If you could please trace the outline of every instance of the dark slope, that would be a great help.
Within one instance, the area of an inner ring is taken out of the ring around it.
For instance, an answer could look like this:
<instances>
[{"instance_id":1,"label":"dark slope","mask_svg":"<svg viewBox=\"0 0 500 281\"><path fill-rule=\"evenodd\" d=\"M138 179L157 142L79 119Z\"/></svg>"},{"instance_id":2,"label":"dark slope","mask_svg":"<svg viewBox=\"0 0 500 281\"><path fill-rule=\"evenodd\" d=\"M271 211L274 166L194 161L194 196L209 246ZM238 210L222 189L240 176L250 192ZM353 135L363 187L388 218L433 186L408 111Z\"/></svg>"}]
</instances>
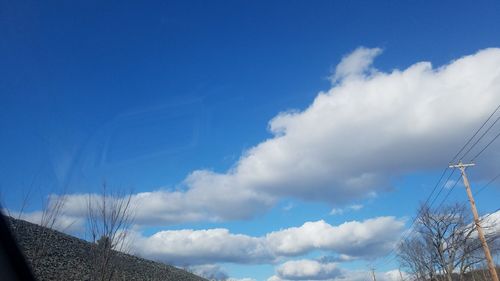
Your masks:
<instances>
[{"instance_id":1,"label":"dark slope","mask_svg":"<svg viewBox=\"0 0 500 281\"><path fill-rule=\"evenodd\" d=\"M80 280L85 281L90 279L91 257L91 244L84 240L56 231L49 229L21 220L7 218L10 220L11 228L26 258L32 266L36 276L41 281L49 280L53 281ZM175 267L129 255L118 252L115 261L116 269L113 280L162 281L207 281L205 279Z\"/></svg>"}]
</instances>

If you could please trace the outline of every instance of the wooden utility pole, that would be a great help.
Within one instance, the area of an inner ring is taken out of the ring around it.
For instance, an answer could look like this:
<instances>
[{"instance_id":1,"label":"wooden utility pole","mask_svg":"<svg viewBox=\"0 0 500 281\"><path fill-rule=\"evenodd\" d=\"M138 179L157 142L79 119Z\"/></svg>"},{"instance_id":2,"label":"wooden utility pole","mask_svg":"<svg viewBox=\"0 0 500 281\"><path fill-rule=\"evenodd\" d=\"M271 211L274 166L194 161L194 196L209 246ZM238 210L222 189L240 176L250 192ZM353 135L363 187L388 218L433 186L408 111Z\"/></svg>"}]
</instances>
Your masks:
<instances>
[{"instance_id":1,"label":"wooden utility pole","mask_svg":"<svg viewBox=\"0 0 500 281\"><path fill-rule=\"evenodd\" d=\"M466 191L471 207L477 232L483 248L487 262L491 277L493 281L499 281L498 277L492 257L481 226L479 217L471 190L469 181L465 172L466 167L474 166L475 164L472 163L468 164L464 164L460 161L458 164L448 166L451 168L459 168L461 172L462 177L466 190Z\"/></svg>"},{"instance_id":2,"label":"wooden utility pole","mask_svg":"<svg viewBox=\"0 0 500 281\"><path fill-rule=\"evenodd\" d=\"M376 281L375 270L373 267L371 270L373 281Z\"/></svg>"},{"instance_id":3,"label":"wooden utility pole","mask_svg":"<svg viewBox=\"0 0 500 281\"><path fill-rule=\"evenodd\" d=\"M401 281L404 281L404 279L400 268L398 269Z\"/></svg>"}]
</instances>

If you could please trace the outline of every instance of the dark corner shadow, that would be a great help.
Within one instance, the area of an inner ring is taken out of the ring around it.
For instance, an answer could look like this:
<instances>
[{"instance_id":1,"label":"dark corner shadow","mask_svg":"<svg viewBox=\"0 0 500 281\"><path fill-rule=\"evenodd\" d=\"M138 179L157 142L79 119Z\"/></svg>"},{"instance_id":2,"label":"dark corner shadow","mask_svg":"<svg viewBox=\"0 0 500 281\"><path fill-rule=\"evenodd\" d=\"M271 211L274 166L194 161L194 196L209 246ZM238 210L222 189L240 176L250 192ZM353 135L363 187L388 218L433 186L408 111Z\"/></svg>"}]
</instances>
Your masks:
<instances>
[{"instance_id":1,"label":"dark corner shadow","mask_svg":"<svg viewBox=\"0 0 500 281\"><path fill-rule=\"evenodd\" d=\"M0 279L7 281L34 281L36 280L22 253L19 248L9 228L9 226L3 214L0 213L0 270L1 274Z\"/></svg>"}]
</instances>

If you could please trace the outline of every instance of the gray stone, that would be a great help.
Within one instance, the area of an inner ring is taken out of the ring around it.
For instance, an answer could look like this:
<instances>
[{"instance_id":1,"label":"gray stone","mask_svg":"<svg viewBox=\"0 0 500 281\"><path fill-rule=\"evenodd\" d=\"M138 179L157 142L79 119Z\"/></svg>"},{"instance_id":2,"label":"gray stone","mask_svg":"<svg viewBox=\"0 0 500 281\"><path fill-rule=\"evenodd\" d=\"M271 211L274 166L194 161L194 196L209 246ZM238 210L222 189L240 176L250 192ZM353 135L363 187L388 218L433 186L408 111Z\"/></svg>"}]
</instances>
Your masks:
<instances>
[{"instance_id":1,"label":"gray stone","mask_svg":"<svg viewBox=\"0 0 500 281\"><path fill-rule=\"evenodd\" d=\"M64 281L68 280L83 281L87 281L91 279L92 257L92 244L86 241L63 233L21 220L11 218L7 218L10 222L12 231L17 240L20 247L31 266L37 278L41 281ZM205 279L173 266L152 261L119 252L115 252L113 263L115 266L115 272L113 276L113 281L187 281L207 281Z\"/></svg>"}]
</instances>

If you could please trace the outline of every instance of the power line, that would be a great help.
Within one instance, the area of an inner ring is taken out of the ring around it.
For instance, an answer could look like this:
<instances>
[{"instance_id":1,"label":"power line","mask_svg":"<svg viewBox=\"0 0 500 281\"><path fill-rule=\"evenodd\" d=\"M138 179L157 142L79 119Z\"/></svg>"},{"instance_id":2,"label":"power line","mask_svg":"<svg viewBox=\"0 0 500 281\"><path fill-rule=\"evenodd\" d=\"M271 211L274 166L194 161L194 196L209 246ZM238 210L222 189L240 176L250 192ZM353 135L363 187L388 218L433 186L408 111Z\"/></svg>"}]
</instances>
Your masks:
<instances>
[{"instance_id":1,"label":"power line","mask_svg":"<svg viewBox=\"0 0 500 281\"><path fill-rule=\"evenodd\" d=\"M474 166L474 163L464 164L461 160L458 164L450 165L450 167L460 168L461 173L462 177L471 208L474 220L475 228L477 232L478 237L481 242L487 263L490 274L490 278L494 281L499 281L498 275L496 271L495 265L482 227L480 222L481 220L478 214L475 202L473 195L471 191L470 183L465 170L468 167Z\"/></svg>"},{"instance_id":2,"label":"power line","mask_svg":"<svg viewBox=\"0 0 500 281\"><path fill-rule=\"evenodd\" d=\"M458 157L471 142L491 119L500 109L500 103L495 109L481 125L474 133L459 150L449 163L451 163L457 159ZM412 220L412 222L409 227L409 229L398 242L385 257L386 258L395 252L397 245L401 241L405 239L413 232L413 226L420 215L421 214L417 214ZM499 120L500 115L481 135L467 151L459 158L461 159L465 157L479 142L491 129ZM450 167L446 167L443 171L439 179L431 192L427 198L424 204L427 204L441 182L449 168ZM430 208L437 199L443 190L446 184L454 173L456 169L453 169L447 179L443 184L429 206ZM473 160L477 158L480 155L500 136L500 131L479 153L474 156ZM447 199L451 193L458 183L457 179L452 187L448 192L445 197L440 203L436 210L438 210L441 206ZM387 262L391 262L396 257L394 257ZM481 188L484 189L485 187Z\"/></svg>"},{"instance_id":3,"label":"power line","mask_svg":"<svg viewBox=\"0 0 500 281\"><path fill-rule=\"evenodd\" d=\"M441 181L444 177L446 173L449 169L449 167L446 167L443 171L439 179L435 185L432 191L428 197L427 198L424 204L427 204L430 199L435 191L439 185Z\"/></svg>"},{"instance_id":4,"label":"power line","mask_svg":"<svg viewBox=\"0 0 500 281\"><path fill-rule=\"evenodd\" d=\"M452 177L456 170L454 169L452 169L452 171L446 180L443 184L443 185L436 196L436 198L435 196L433 200L429 205L429 207L433 207L432 206L439 196L444 189L444 188L449 181L451 177ZM425 202L424 205L427 205L428 202Z\"/></svg>"},{"instance_id":5,"label":"power line","mask_svg":"<svg viewBox=\"0 0 500 281\"><path fill-rule=\"evenodd\" d=\"M489 242L487 243L492 242L499 238L495 236L499 234L500 234L500 232L496 231L492 236L490 233L490 237L487 238L487 242ZM468 251L472 253L482 248L482 246L479 242L479 245L474 248ZM491 215L490 213L489 215Z\"/></svg>"},{"instance_id":6,"label":"power line","mask_svg":"<svg viewBox=\"0 0 500 281\"><path fill-rule=\"evenodd\" d=\"M481 140L494 126L500 119L500 115L499 117L497 117L495 121L487 128L475 142L460 158L460 160L464 158ZM452 161L453 163L453 160Z\"/></svg>"},{"instance_id":7,"label":"power line","mask_svg":"<svg viewBox=\"0 0 500 281\"><path fill-rule=\"evenodd\" d=\"M455 181L454 185L450 188L448 192L442 200L436 209L437 210L439 210L444 203L452 192L457 185L459 183L460 179L461 176L459 174L459 176Z\"/></svg>"},{"instance_id":8,"label":"power line","mask_svg":"<svg viewBox=\"0 0 500 281\"><path fill-rule=\"evenodd\" d=\"M448 167L446 167L443 171L439 179L435 185L432 191L427 198L424 203L424 205L427 205L433 194L437 188L440 184L446 173L450 168ZM414 224L416 220L420 214L416 214L418 215L413 219L411 225L410 223L409 229L411 229ZM430 205L432 205L442 191L442 187L436 196L433 200ZM453 173L454 173L454 168L452 172L444 182L445 184L450 178Z\"/></svg>"},{"instance_id":9,"label":"power line","mask_svg":"<svg viewBox=\"0 0 500 281\"><path fill-rule=\"evenodd\" d=\"M451 168L447 167L446 167L441 174L440 178L439 179L436 183L432 191L426 199L424 205L427 205L433 194L434 193L444 177L449 169ZM405 240L407 236L412 232L412 228L420 215L420 213L413 218L411 223L409 227L409 231L402 235L405 237L400 238L399 241ZM394 246L389 253L385 256L386 258L395 252L397 246ZM436 196L433 200L431 204L431 206L441 192L442 187ZM444 183L445 183L449 180L455 169L451 169L453 170L452 172ZM390 262L395 258L393 257L392 259L387 262Z\"/></svg>"},{"instance_id":10,"label":"power line","mask_svg":"<svg viewBox=\"0 0 500 281\"><path fill-rule=\"evenodd\" d=\"M497 209L490 212L487 215L481 216L481 220L483 220L489 217L499 211L500 211L500 208L497 208ZM389 263L393 261L397 258L396 256L392 256L391 259L387 260L386 263ZM483 245L480 245L476 248L472 250L474 251L480 249L482 246ZM388 256L395 251L395 248L393 248L390 253L386 255L386 257ZM488 242L490 242L497 238L494 237L493 238L489 238ZM413 232L412 228L411 230L409 229L408 233ZM400 239L400 241L402 240L404 239ZM498 232L499 233L500 235L500 232Z\"/></svg>"},{"instance_id":11,"label":"power line","mask_svg":"<svg viewBox=\"0 0 500 281\"><path fill-rule=\"evenodd\" d=\"M464 150L474 139L488 123L492 118L500 109L500 103L497 106L489 116L466 142L459 150L455 155L450 162L451 163L456 160L459 156ZM480 141L493 127L500 119L500 116L495 119L495 120L480 136L469 148L460 158L461 159L465 157ZM453 170L444 183L429 206L430 208L437 199L443 190L446 184L452 176L456 170ZM500 137L500 133L481 150L473 159L477 158L485 149L499 137ZM438 182L432 191L428 198L424 204L428 203L429 199L435 191L447 169L446 168L443 174L438 181ZM440 205L444 202L453 189L453 187L444 198Z\"/></svg>"},{"instance_id":12,"label":"power line","mask_svg":"<svg viewBox=\"0 0 500 281\"><path fill-rule=\"evenodd\" d=\"M489 213L485 216L484 216L480 218L484 219L499 211L500 211L500 208L497 208L497 209Z\"/></svg>"},{"instance_id":13,"label":"power line","mask_svg":"<svg viewBox=\"0 0 500 281\"><path fill-rule=\"evenodd\" d=\"M461 153L474 139L478 134L488 123L491 119L500 109L500 103L495 109L474 133L461 148L453 158L450 162L451 163L456 160ZM465 157L480 141L494 126L500 119L500 116L495 119L495 120L480 136L469 148L460 158L461 159ZM429 206L430 208L437 199L443 190L446 184L456 170L452 170L454 171L449 175L447 179ZM475 159L482 153L500 136L500 131L499 134L494 137L473 159ZM440 204L438 208L444 203L452 191L454 186L447 194ZM434 189L431 194L431 196L434 192Z\"/></svg>"},{"instance_id":14,"label":"power line","mask_svg":"<svg viewBox=\"0 0 500 281\"><path fill-rule=\"evenodd\" d=\"M456 160L461 153L474 139L488 123L492 118L500 109L500 103L488 117L460 149L453 158L450 162L451 163ZM500 115L488 127L479 137L460 158L461 159L463 158L479 143L481 139L485 137L487 133L491 130L500 119ZM480 155L500 136L500 131L480 152L473 157L473 160L477 158ZM437 199L443 190L446 184L456 170L452 170L454 171L448 176L448 178L439 191L434 199L428 207L432 207L433 204ZM456 180L454 187L450 190L442 201L437 209L444 203L456 185L457 181ZM435 191L433 190L431 194Z\"/></svg>"},{"instance_id":15,"label":"power line","mask_svg":"<svg viewBox=\"0 0 500 281\"><path fill-rule=\"evenodd\" d=\"M471 161L473 161L483 153L500 135L500 131L484 148L471 159Z\"/></svg>"},{"instance_id":16,"label":"power line","mask_svg":"<svg viewBox=\"0 0 500 281\"><path fill-rule=\"evenodd\" d=\"M487 123L491 118L500 108L500 103L497 107L483 123L468 140L457 153L450 162L452 162L456 160L459 155L467 146L474 138L479 132ZM462 159L465 155L461 157Z\"/></svg>"},{"instance_id":17,"label":"power line","mask_svg":"<svg viewBox=\"0 0 500 281\"><path fill-rule=\"evenodd\" d=\"M411 227L413 227L417 220L420 216L420 210L419 213L413 218L408 230L403 236L403 237L399 239L398 243L399 245L399 242L404 240L415 230ZM430 208L438 197L440 193L444 190L444 187L454 173L456 169L452 168L452 172L443 183L443 185L438 193L429 206L429 208ZM449 191L436 209L437 210L438 210L459 182L460 176L459 176L452 187L451 187ZM444 176L446 172L449 168L446 168L434 188L433 192L431 192L431 195L439 184ZM391 249L391 250L386 256L386 257L390 255L396 251L396 246ZM396 257L394 256L389 260L387 261L388 263L393 261ZM429 198L430 200L430 195L426 201L423 205L427 205Z\"/></svg>"},{"instance_id":18,"label":"power line","mask_svg":"<svg viewBox=\"0 0 500 281\"><path fill-rule=\"evenodd\" d=\"M496 180L500 178L500 173L498 174L494 177L486 184L479 189L479 190L474 193L474 196L478 195L481 192L485 189L491 184L496 181Z\"/></svg>"}]
</instances>

